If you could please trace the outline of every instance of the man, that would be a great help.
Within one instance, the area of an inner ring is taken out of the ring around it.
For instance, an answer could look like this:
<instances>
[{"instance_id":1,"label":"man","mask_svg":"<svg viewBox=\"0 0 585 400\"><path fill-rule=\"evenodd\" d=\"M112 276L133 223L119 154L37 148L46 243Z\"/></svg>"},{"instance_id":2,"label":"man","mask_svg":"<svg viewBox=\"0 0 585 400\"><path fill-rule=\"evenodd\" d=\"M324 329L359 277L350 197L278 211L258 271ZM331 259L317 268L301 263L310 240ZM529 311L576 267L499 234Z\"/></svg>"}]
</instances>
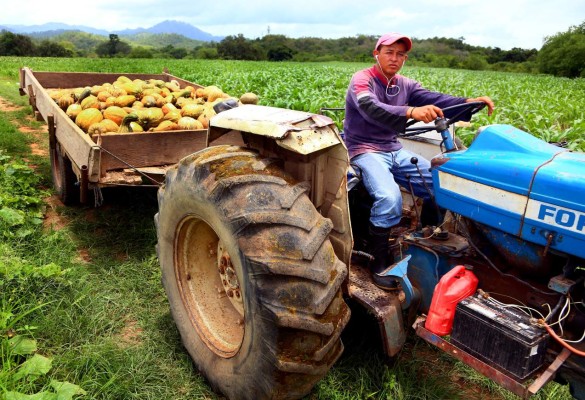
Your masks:
<instances>
[{"instance_id":1,"label":"man","mask_svg":"<svg viewBox=\"0 0 585 400\"><path fill-rule=\"evenodd\" d=\"M406 187L411 183L415 194L427 201L430 197L415 165L411 164L410 159L415 155L418 159L418 166L428 187L432 188L429 161L403 148L398 139L398 134L404 132L408 119L430 123L438 117L443 117L442 108L468 102L480 101L486 103L490 116L495 106L489 97L468 98L458 97L426 90L418 82L397 74L408 58L408 53L413 46L410 38L398 33L389 33L380 37L373 52L376 63L372 67L359 71L353 75L346 96L344 131L345 139L352 165L360 171L364 185L373 200L369 225L371 252L375 259L369 266L374 276L388 268L388 260L390 228L399 222L402 214L402 200L399 185Z\"/></svg>"}]
</instances>

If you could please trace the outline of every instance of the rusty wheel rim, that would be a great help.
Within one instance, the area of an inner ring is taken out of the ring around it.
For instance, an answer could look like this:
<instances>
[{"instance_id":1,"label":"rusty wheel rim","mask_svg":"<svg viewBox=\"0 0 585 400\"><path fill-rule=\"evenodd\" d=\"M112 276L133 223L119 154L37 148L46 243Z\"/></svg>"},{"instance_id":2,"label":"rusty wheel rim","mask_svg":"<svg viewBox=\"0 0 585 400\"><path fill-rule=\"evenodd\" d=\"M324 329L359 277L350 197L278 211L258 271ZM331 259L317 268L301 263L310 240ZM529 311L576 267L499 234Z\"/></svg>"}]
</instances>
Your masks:
<instances>
[{"instance_id":1,"label":"rusty wheel rim","mask_svg":"<svg viewBox=\"0 0 585 400\"><path fill-rule=\"evenodd\" d=\"M199 336L214 353L226 359L236 354L241 346L244 335L244 308L242 298L242 293L235 267L227 250L213 229L203 220L191 215L183 219L179 225L175 239L175 273L182 302L185 306L192 324Z\"/></svg>"}]
</instances>

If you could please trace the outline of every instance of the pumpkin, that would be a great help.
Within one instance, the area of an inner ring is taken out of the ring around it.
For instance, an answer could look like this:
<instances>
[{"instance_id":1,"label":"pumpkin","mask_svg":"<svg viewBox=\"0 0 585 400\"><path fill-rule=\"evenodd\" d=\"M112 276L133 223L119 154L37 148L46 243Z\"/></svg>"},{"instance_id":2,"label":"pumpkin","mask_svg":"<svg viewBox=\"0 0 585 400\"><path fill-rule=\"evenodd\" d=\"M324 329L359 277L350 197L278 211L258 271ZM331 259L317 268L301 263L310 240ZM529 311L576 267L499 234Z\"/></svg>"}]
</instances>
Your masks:
<instances>
[{"instance_id":1,"label":"pumpkin","mask_svg":"<svg viewBox=\"0 0 585 400\"><path fill-rule=\"evenodd\" d=\"M80 102L82 109L95 108L99 108L99 101L96 96L90 95L89 95Z\"/></svg>"},{"instance_id":2,"label":"pumpkin","mask_svg":"<svg viewBox=\"0 0 585 400\"><path fill-rule=\"evenodd\" d=\"M173 110L175 111L171 111L166 114L165 114L163 119L166 120L176 122L182 117L180 111L178 110Z\"/></svg>"},{"instance_id":3,"label":"pumpkin","mask_svg":"<svg viewBox=\"0 0 585 400\"><path fill-rule=\"evenodd\" d=\"M156 105L156 98L152 95L146 95L141 99L141 103L146 107L155 107Z\"/></svg>"},{"instance_id":4,"label":"pumpkin","mask_svg":"<svg viewBox=\"0 0 585 400\"><path fill-rule=\"evenodd\" d=\"M133 132L132 128L131 123L135 123L137 122L139 118L137 114L135 113L130 113L124 117L118 131L120 133L129 133ZM139 128L142 129L142 127Z\"/></svg>"},{"instance_id":5,"label":"pumpkin","mask_svg":"<svg viewBox=\"0 0 585 400\"><path fill-rule=\"evenodd\" d=\"M171 103L165 103L161 108L163 112L165 115L169 113L171 111L176 111L178 110L176 106Z\"/></svg>"},{"instance_id":6,"label":"pumpkin","mask_svg":"<svg viewBox=\"0 0 585 400\"><path fill-rule=\"evenodd\" d=\"M117 106L121 107L125 107L129 106L134 103L137 99L134 95L123 95L117 97L114 103Z\"/></svg>"},{"instance_id":7,"label":"pumpkin","mask_svg":"<svg viewBox=\"0 0 585 400\"><path fill-rule=\"evenodd\" d=\"M196 119L197 118L204 112L205 108L203 105L194 103L190 103L184 105L181 110L181 114L182 116L191 117Z\"/></svg>"},{"instance_id":8,"label":"pumpkin","mask_svg":"<svg viewBox=\"0 0 585 400\"><path fill-rule=\"evenodd\" d=\"M82 110L82 108L80 104L74 103L67 108L66 113L72 120L75 120L77 116Z\"/></svg>"},{"instance_id":9,"label":"pumpkin","mask_svg":"<svg viewBox=\"0 0 585 400\"><path fill-rule=\"evenodd\" d=\"M164 116L162 109L154 107L150 108L146 108L137 110L136 113L139 118L138 122L147 129L151 127L155 127L163 120Z\"/></svg>"},{"instance_id":10,"label":"pumpkin","mask_svg":"<svg viewBox=\"0 0 585 400\"><path fill-rule=\"evenodd\" d=\"M180 90L172 92L171 94L175 100L176 101L180 98L191 98L191 94L192 94L191 90L187 89L183 89L185 90Z\"/></svg>"},{"instance_id":11,"label":"pumpkin","mask_svg":"<svg viewBox=\"0 0 585 400\"><path fill-rule=\"evenodd\" d=\"M81 111L77 116L75 120L76 125L77 125L85 132L87 132L90 126L94 123L99 122L104 119L101 111L95 108L88 108Z\"/></svg>"},{"instance_id":12,"label":"pumpkin","mask_svg":"<svg viewBox=\"0 0 585 400\"><path fill-rule=\"evenodd\" d=\"M137 122L132 121L131 123L130 121L130 131L133 132L143 132L144 130L142 126Z\"/></svg>"},{"instance_id":13,"label":"pumpkin","mask_svg":"<svg viewBox=\"0 0 585 400\"><path fill-rule=\"evenodd\" d=\"M62 89L49 89L48 91L50 98L56 102L58 102L59 98L64 95L67 94L71 94L71 91L66 89L60 90Z\"/></svg>"},{"instance_id":14,"label":"pumpkin","mask_svg":"<svg viewBox=\"0 0 585 400\"><path fill-rule=\"evenodd\" d=\"M60 96L57 102L60 108L65 111L69 106L75 102L74 97L70 94L65 94Z\"/></svg>"},{"instance_id":15,"label":"pumpkin","mask_svg":"<svg viewBox=\"0 0 585 400\"><path fill-rule=\"evenodd\" d=\"M120 126L113 121L109 119L105 119L101 121L100 124L105 128L106 132L117 132Z\"/></svg>"},{"instance_id":16,"label":"pumpkin","mask_svg":"<svg viewBox=\"0 0 585 400\"><path fill-rule=\"evenodd\" d=\"M111 96L110 92L106 90L102 90L96 95L97 99L101 102L105 102Z\"/></svg>"},{"instance_id":17,"label":"pumpkin","mask_svg":"<svg viewBox=\"0 0 585 400\"><path fill-rule=\"evenodd\" d=\"M99 122L93 123L88 129L88 135L104 134L110 132L117 132L119 128L117 124L112 121L108 119L105 119Z\"/></svg>"},{"instance_id":18,"label":"pumpkin","mask_svg":"<svg viewBox=\"0 0 585 400\"><path fill-rule=\"evenodd\" d=\"M103 114L104 118L108 119L114 122L118 125L121 125L123 118L128 114L125 110L120 107L116 106L111 106L106 108L103 112Z\"/></svg>"},{"instance_id":19,"label":"pumpkin","mask_svg":"<svg viewBox=\"0 0 585 400\"><path fill-rule=\"evenodd\" d=\"M245 93L240 96L239 101L243 104L258 104L258 97L255 93L249 92Z\"/></svg>"},{"instance_id":20,"label":"pumpkin","mask_svg":"<svg viewBox=\"0 0 585 400\"><path fill-rule=\"evenodd\" d=\"M74 91L74 96L75 96L78 103L80 103L86 98L91 95L91 88L80 88L75 90Z\"/></svg>"},{"instance_id":21,"label":"pumpkin","mask_svg":"<svg viewBox=\"0 0 585 400\"><path fill-rule=\"evenodd\" d=\"M142 85L134 81L130 81L132 82L126 82L121 84L120 87L124 89L128 95L133 95L137 96L141 94L142 92Z\"/></svg>"},{"instance_id":22,"label":"pumpkin","mask_svg":"<svg viewBox=\"0 0 585 400\"><path fill-rule=\"evenodd\" d=\"M204 115L206 114L201 114L198 118L197 120L201 123L203 128L206 129L209 127L209 119Z\"/></svg>"},{"instance_id":23,"label":"pumpkin","mask_svg":"<svg viewBox=\"0 0 585 400\"><path fill-rule=\"evenodd\" d=\"M177 123L179 127L179 129L184 130L192 130L203 129L202 123L193 118L189 117L183 117L179 119Z\"/></svg>"},{"instance_id":24,"label":"pumpkin","mask_svg":"<svg viewBox=\"0 0 585 400\"><path fill-rule=\"evenodd\" d=\"M172 92L180 91L181 89L179 83L175 80L171 80L170 82L166 82L164 86Z\"/></svg>"},{"instance_id":25,"label":"pumpkin","mask_svg":"<svg viewBox=\"0 0 585 400\"><path fill-rule=\"evenodd\" d=\"M179 128L178 124L172 121L167 120L162 122L156 127L151 129L151 131L158 132L174 130L180 129Z\"/></svg>"}]
</instances>

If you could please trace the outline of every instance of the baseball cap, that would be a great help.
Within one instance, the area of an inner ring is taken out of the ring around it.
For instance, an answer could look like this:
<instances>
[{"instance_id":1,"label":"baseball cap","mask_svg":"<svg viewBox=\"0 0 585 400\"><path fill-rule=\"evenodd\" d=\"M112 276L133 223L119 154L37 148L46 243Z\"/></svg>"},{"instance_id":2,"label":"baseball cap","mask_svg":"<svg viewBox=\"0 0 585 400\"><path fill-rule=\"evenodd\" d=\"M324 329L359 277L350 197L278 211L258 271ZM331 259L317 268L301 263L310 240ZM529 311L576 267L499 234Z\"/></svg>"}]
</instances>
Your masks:
<instances>
[{"instance_id":1,"label":"baseball cap","mask_svg":"<svg viewBox=\"0 0 585 400\"><path fill-rule=\"evenodd\" d=\"M412 47L412 40L408 37L399 33L388 33L383 35L379 38L377 42L374 50L378 50L381 45L390 45L400 40L402 40L406 45L406 51L410 51Z\"/></svg>"}]
</instances>

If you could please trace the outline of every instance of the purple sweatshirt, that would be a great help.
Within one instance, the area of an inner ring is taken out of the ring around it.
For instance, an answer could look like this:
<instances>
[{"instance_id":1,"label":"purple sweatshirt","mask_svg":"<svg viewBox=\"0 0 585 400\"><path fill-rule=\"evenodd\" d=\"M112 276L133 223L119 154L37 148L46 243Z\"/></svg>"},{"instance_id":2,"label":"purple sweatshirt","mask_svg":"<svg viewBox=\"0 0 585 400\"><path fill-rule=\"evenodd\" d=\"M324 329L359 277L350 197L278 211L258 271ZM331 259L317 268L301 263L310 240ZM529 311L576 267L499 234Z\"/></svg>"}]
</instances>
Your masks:
<instances>
[{"instance_id":1,"label":"purple sweatshirt","mask_svg":"<svg viewBox=\"0 0 585 400\"><path fill-rule=\"evenodd\" d=\"M425 89L416 81L397 74L392 79L391 85L387 88L388 79L374 66L357 72L353 76L349 85L346 97L344 129L344 138L351 158L363 153L378 151L384 152L399 150L402 146L396 137L399 133L404 132L407 120L406 115L408 108L433 104L441 108L464 103L466 98L447 95Z\"/></svg>"}]
</instances>

